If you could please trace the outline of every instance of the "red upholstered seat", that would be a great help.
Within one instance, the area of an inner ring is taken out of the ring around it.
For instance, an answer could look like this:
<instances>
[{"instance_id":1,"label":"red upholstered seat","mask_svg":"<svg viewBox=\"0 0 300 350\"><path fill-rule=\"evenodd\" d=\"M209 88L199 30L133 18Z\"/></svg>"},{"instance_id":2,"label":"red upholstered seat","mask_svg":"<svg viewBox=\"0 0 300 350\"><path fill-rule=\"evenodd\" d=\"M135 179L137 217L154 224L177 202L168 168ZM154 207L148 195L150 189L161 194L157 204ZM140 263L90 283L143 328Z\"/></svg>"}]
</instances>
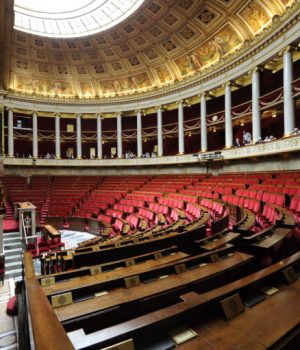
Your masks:
<instances>
[{"instance_id":1,"label":"red upholstered seat","mask_svg":"<svg viewBox=\"0 0 300 350\"><path fill-rule=\"evenodd\" d=\"M17 300L16 296L14 296L10 298L7 304L7 314L12 316L16 316L18 312L17 301Z\"/></svg>"}]
</instances>

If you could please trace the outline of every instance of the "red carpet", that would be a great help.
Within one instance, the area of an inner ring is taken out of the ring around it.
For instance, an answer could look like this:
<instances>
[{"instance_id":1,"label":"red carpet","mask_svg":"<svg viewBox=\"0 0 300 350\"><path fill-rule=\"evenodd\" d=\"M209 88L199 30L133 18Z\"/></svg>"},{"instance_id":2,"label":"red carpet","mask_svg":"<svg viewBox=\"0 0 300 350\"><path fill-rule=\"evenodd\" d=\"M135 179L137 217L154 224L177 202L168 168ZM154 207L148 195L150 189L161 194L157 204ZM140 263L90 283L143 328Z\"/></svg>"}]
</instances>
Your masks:
<instances>
[{"instance_id":1,"label":"red carpet","mask_svg":"<svg viewBox=\"0 0 300 350\"><path fill-rule=\"evenodd\" d=\"M16 220L12 219L4 219L3 222L3 231L5 232L18 231L19 225L18 227L18 222Z\"/></svg>"}]
</instances>

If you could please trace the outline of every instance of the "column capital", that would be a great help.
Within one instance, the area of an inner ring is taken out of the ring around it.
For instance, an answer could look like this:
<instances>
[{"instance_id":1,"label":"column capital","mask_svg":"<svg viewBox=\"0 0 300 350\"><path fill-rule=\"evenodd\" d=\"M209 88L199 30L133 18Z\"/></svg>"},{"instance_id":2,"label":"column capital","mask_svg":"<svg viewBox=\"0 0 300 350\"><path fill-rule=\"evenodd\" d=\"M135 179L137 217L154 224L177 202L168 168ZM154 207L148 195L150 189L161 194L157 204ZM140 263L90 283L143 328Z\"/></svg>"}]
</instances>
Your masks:
<instances>
[{"instance_id":1,"label":"column capital","mask_svg":"<svg viewBox=\"0 0 300 350\"><path fill-rule=\"evenodd\" d=\"M205 91L200 93L196 96L199 97L201 100L202 97L206 97L208 95L207 91Z\"/></svg>"},{"instance_id":2,"label":"column capital","mask_svg":"<svg viewBox=\"0 0 300 350\"><path fill-rule=\"evenodd\" d=\"M14 108L13 107L5 106L4 105L5 110L14 112Z\"/></svg>"},{"instance_id":3,"label":"column capital","mask_svg":"<svg viewBox=\"0 0 300 350\"><path fill-rule=\"evenodd\" d=\"M161 112L163 112L167 110L167 106L165 105L158 105L160 106L156 106L155 109L158 111L160 108Z\"/></svg>"},{"instance_id":4,"label":"column capital","mask_svg":"<svg viewBox=\"0 0 300 350\"><path fill-rule=\"evenodd\" d=\"M224 83L222 86L222 88L226 89L224 88L228 87L232 87L232 82L231 81Z\"/></svg>"},{"instance_id":5,"label":"column capital","mask_svg":"<svg viewBox=\"0 0 300 350\"><path fill-rule=\"evenodd\" d=\"M102 120L103 117L101 113L96 113L96 117L98 118L99 116Z\"/></svg>"},{"instance_id":6,"label":"column capital","mask_svg":"<svg viewBox=\"0 0 300 350\"><path fill-rule=\"evenodd\" d=\"M289 44L291 45L288 45L280 51L278 55L279 55L279 57L288 52L292 52L297 51L299 50L298 46L293 44Z\"/></svg>"},{"instance_id":7,"label":"column capital","mask_svg":"<svg viewBox=\"0 0 300 350\"><path fill-rule=\"evenodd\" d=\"M249 74L252 74L258 72L262 72L264 68L261 66L257 66L255 67L249 71Z\"/></svg>"},{"instance_id":8,"label":"column capital","mask_svg":"<svg viewBox=\"0 0 300 350\"><path fill-rule=\"evenodd\" d=\"M54 116L60 118L61 116L62 115L58 112L59 113L55 113Z\"/></svg>"},{"instance_id":9,"label":"column capital","mask_svg":"<svg viewBox=\"0 0 300 350\"><path fill-rule=\"evenodd\" d=\"M37 117L38 116L38 112L34 110L30 112L32 113L30 114L34 115L34 113Z\"/></svg>"},{"instance_id":10,"label":"column capital","mask_svg":"<svg viewBox=\"0 0 300 350\"><path fill-rule=\"evenodd\" d=\"M180 100L176 101L176 104L180 105L181 103L183 105L184 104L184 100Z\"/></svg>"},{"instance_id":11,"label":"column capital","mask_svg":"<svg viewBox=\"0 0 300 350\"><path fill-rule=\"evenodd\" d=\"M76 118L81 118L82 116L82 114L81 113L77 113L76 116Z\"/></svg>"}]
</instances>

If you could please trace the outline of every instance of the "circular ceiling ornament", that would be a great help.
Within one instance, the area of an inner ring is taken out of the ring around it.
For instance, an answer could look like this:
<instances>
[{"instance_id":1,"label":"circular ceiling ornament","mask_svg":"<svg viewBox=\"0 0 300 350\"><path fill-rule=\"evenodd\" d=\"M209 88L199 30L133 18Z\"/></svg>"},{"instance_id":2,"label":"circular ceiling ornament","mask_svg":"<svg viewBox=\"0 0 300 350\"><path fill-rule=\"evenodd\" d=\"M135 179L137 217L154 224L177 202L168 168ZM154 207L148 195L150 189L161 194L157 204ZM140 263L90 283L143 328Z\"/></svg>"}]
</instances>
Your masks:
<instances>
[{"instance_id":1,"label":"circular ceiling ornament","mask_svg":"<svg viewBox=\"0 0 300 350\"><path fill-rule=\"evenodd\" d=\"M60 38L70 38L88 36L108 29L116 25L124 20L136 11L142 4L145 0L53 0L49 1L31 0L15 0L14 4L15 18L14 28L21 31L42 36Z\"/></svg>"}]
</instances>

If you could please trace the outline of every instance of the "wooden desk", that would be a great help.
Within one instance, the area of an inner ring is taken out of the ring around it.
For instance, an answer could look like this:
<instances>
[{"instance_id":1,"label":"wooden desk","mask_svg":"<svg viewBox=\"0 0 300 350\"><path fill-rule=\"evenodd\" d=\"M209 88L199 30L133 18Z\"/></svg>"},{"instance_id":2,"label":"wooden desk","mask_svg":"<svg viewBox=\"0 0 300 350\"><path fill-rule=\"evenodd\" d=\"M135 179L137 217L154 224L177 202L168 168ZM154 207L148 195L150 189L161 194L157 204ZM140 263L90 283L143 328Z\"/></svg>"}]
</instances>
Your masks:
<instances>
[{"instance_id":1,"label":"wooden desk","mask_svg":"<svg viewBox=\"0 0 300 350\"><path fill-rule=\"evenodd\" d=\"M61 235L60 231L56 230L53 226L49 225L45 225L44 228L47 234L48 235L52 238L56 238L61 237Z\"/></svg>"},{"instance_id":2,"label":"wooden desk","mask_svg":"<svg viewBox=\"0 0 300 350\"><path fill-rule=\"evenodd\" d=\"M207 303L216 302L245 288L254 285L261 285L262 281L277 273L300 260L300 251L292 256L281 261L264 269L219 288L200 295L194 292L190 292L180 296L180 301L164 308L106 328L98 330L81 337L76 344L79 348L81 343L87 345L98 344L99 348L116 343L116 339L127 339L129 334L134 338L136 333L148 335L148 330L163 329L167 328L168 323L174 324L178 327L188 325L198 332L198 337L191 340L179 346L181 350L218 349L227 350L254 349L261 350L267 347L252 337L252 327L257 329L253 331L254 336L258 331L262 322L263 327L275 327L271 331L269 335L264 334L262 339L268 338L270 344L270 337L278 336L277 328L277 317L275 322L267 322L269 325L264 325L266 318L256 314L252 316L252 321L247 332L242 332L239 319L243 318L243 325L247 325L247 317L252 310L252 308L228 322L214 315L212 319L210 314L206 312L202 313L199 307L207 305ZM286 331L286 324L291 327L294 319L298 317L298 323L300 314L297 306L296 310L291 315L292 321L286 319L289 315L289 310L300 298L292 294L285 294L286 289L292 288L296 287L299 294L298 286L295 283L290 286L278 286L280 292L268 298L273 299L275 306L278 300L272 298L278 297L282 291L284 294L279 299L290 305L283 311L284 315L283 320L280 319L281 333ZM265 301L261 303L261 307L265 304L268 309L269 319L274 321L273 309L273 305L266 305ZM190 312L197 309L197 316L196 316ZM266 328L262 332L267 332ZM205 315L205 321L202 320ZM186 318L182 319L185 314Z\"/></svg>"},{"instance_id":3,"label":"wooden desk","mask_svg":"<svg viewBox=\"0 0 300 350\"><path fill-rule=\"evenodd\" d=\"M253 340L262 344L267 348L272 345L285 335L300 323L300 303L299 299L300 291L300 279L299 279L291 285L280 285L279 292L272 296L267 298L262 302L249 309L246 308L245 312L232 319L228 323L243 334L248 334Z\"/></svg>"},{"instance_id":4,"label":"wooden desk","mask_svg":"<svg viewBox=\"0 0 300 350\"><path fill-rule=\"evenodd\" d=\"M187 257L187 254L181 252L177 252L172 255L166 256L161 258L157 260L149 260L143 263L131 266L118 268L112 271L103 272L99 274L91 276L88 275L79 277L75 279L71 279L67 281L59 283L49 286L43 287L44 293L48 295L70 291L75 288L87 286L115 279L125 278L129 276L143 273L161 265L165 264Z\"/></svg>"},{"instance_id":5,"label":"wooden desk","mask_svg":"<svg viewBox=\"0 0 300 350\"><path fill-rule=\"evenodd\" d=\"M255 243L251 244L255 247L266 249L268 249L272 248L277 244L287 238L291 232L291 228L277 228L271 236L267 237L259 242L257 243Z\"/></svg>"},{"instance_id":6,"label":"wooden desk","mask_svg":"<svg viewBox=\"0 0 300 350\"><path fill-rule=\"evenodd\" d=\"M62 280L67 280L72 278L86 275L90 275L90 268L96 267L100 266L103 272L108 270L112 270L121 267L125 267L127 259L123 259L121 260L117 260L109 263L105 263L100 265L96 265L88 267L83 267L69 271L65 271L48 275L47 276L43 275L38 276L38 281L42 278L49 277L54 277L56 282L60 282ZM150 252L150 253L132 256L130 259L134 259L137 264L142 263L150 259L154 259L156 254L160 253L162 257L171 255L169 254L178 252L178 246L172 246L167 248L160 250ZM60 252L57 252L57 256L61 258ZM67 254L67 251L64 251L65 255ZM43 254L46 255L46 253Z\"/></svg>"},{"instance_id":7,"label":"wooden desk","mask_svg":"<svg viewBox=\"0 0 300 350\"><path fill-rule=\"evenodd\" d=\"M169 275L167 278L159 279L152 283L143 284L129 289L119 288L107 294L100 297L97 297L74 304L63 306L55 310L58 317L61 322L67 321L85 315L96 312L116 306L120 306L127 303L136 301L162 293L166 293L170 292L176 288L190 285L192 283L208 277L212 277L243 263L249 262L252 258L252 256L238 252L235 253L235 254L223 260L208 264L199 268L182 273L178 275Z\"/></svg>"},{"instance_id":8,"label":"wooden desk","mask_svg":"<svg viewBox=\"0 0 300 350\"><path fill-rule=\"evenodd\" d=\"M229 232L220 237L212 240L208 240L208 241L206 244L205 241L200 245L201 247L202 248L209 251L214 250L223 246L240 236L240 234L239 233Z\"/></svg>"}]
</instances>

